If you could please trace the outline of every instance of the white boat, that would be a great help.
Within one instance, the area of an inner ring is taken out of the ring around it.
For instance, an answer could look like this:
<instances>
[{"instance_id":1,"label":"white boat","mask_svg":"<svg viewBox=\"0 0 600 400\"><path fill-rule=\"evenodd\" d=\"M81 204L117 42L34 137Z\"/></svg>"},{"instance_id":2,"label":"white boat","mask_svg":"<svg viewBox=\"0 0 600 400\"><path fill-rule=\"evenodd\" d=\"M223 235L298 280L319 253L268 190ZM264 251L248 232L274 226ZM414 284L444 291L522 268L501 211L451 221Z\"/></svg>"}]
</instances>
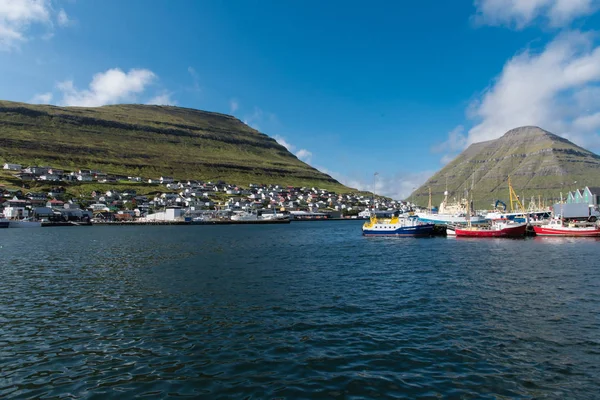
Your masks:
<instances>
[{"instance_id":1,"label":"white boat","mask_svg":"<svg viewBox=\"0 0 600 400\"><path fill-rule=\"evenodd\" d=\"M246 212L241 212L235 214L231 216L231 220L234 221L257 221L259 218L257 214Z\"/></svg>"},{"instance_id":2,"label":"white boat","mask_svg":"<svg viewBox=\"0 0 600 400\"><path fill-rule=\"evenodd\" d=\"M267 214L262 214L260 217L260 219L265 220L280 220L289 219L289 215L288 215L281 213L265 213Z\"/></svg>"},{"instance_id":3,"label":"white boat","mask_svg":"<svg viewBox=\"0 0 600 400\"><path fill-rule=\"evenodd\" d=\"M9 220L9 228L38 228L42 226L42 225L41 221L27 220Z\"/></svg>"},{"instance_id":4,"label":"white boat","mask_svg":"<svg viewBox=\"0 0 600 400\"><path fill-rule=\"evenodd\" d=\"M471 224L482 224L487 222L485 217L478 215L471 216L467 219L467 199L463 199L459 201L448 202L448 193L447 189L444 193L444 199L440 205L438 214L430 211L424 212L417 212L416 215L418 216L419 220L425 223L432 223L437 225L460 224L467 224L468 220L470 219Z\"/></svg>"}]
</instances>

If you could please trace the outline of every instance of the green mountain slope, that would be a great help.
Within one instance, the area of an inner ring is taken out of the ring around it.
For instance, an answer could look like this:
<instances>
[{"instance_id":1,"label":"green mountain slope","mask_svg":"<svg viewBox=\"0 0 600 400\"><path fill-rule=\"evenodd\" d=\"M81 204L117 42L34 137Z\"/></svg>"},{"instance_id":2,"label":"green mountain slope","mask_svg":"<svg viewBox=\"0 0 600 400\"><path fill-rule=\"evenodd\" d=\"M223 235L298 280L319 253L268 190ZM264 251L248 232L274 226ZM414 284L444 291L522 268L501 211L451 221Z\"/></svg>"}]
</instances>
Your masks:
<instances>
[{"instance_id":1,"label":"green mountain slope","mask_svg":"<svg viewBox=\"0 0 600 400\"><path fill-rule=\"evenodd\" d=\"M428 188L431 187L433 204L439 205L446 187L446 181L450 196L458 198L464 196L465 190L472 188L476 208L487 209L498 199L509 201L507 178L511 176L512 186L527 206L532 196L539 197L548 201L559 198L561 191L565 196L568 191L587 186L600 186L600 156L580 147L565 139L537 127L530 126L513 129L500 138L495 140L473 144L431 178L411 195L410 199L420 205L426 206L428 202Z\"/></svg>"},{"instance_id":2,"label":"green mountain slope","mask_svg":"<svg viewBox=\"0 0 600 400\"><path fill-rule=\"evenodd\" d=\"M28 165L48 165L69 170L83 168L100 170L108 173L156 178L163 176L172 176L176 179L224 180L231 183L245 185L251 183L273 183L298 186L314 186L345 192L350 190L334 179L301 161L270 137L251 128L232 116L171 106L115 105L93 108L59 107L0 101L0 161Z\"/></svg>"}]
</instances>

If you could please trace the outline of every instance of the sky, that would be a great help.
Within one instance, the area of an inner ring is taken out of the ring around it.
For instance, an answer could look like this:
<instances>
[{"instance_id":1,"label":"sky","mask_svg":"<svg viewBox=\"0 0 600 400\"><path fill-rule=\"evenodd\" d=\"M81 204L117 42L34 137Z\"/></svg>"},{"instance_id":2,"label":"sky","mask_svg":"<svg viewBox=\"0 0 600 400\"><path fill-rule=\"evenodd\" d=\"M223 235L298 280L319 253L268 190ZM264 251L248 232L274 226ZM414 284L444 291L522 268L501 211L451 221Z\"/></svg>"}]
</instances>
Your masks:
<instances>
[{"instance_id":1,"label":"sky","mask_svg":"<svg viewBox=\"0 0 600 400\"><path fill-rule=\"evenodd\" d=\"M472 143L501 137L510 128L534 124L598 153L600 147L600 0L505 0L337 1L145 0L0 0L0 99L67 106L96 106L119 103L167 104L230 114L279 141L298 157L349 186L402 199Z\"/></svg>"}]
</instances>

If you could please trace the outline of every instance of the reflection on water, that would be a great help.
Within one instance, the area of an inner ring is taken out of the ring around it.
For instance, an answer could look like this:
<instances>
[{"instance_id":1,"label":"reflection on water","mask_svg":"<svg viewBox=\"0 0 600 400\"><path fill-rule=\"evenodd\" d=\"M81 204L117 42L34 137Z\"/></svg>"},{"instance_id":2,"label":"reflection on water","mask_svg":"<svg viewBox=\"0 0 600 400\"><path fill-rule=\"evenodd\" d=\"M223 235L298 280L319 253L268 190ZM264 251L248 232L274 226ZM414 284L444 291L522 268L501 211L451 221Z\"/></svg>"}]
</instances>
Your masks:
<instances>
[{"instance_id":1,"label":"reflection on water","mask_svg":"<svg viewBox=\"0 0 600 400\"><path fill-rule=\"evenodd\" d=\"M600 337L600 272L597 267L598 240L559 238L540 238L521 240L482 240L362 238L359 222L294 223L286 226L107 227L24 230L1 230L0 343L0 396L37 397L67 395L75 397L124 398L139 396L342 398L349 396L390 398L445 397L488 398L508 397L593 398L599 393Z\"/></svg>"}]
</instances>

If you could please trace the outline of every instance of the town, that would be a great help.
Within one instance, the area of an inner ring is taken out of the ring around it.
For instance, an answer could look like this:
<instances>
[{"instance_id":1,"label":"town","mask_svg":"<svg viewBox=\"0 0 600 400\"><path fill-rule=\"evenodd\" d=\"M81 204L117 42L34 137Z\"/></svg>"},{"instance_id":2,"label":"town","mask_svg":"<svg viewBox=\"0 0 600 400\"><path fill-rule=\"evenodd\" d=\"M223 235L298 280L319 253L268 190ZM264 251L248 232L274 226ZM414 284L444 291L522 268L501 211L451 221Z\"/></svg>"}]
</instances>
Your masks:
<instances>
[{"instance_id":1,"label":"town","mask_svg":"<svg viewBox=\"0 0 600 400\"><path fill-rule=\"evenodd\" d=\"M47 166L23 166L19 164L4 163L3 172L12 176L13 188L0 185L4 218L12 219L28 219L51 223L96 223L137 222L141 223L207 221L248 221L260 219L316 219L367 218L370 210L394 210L406 208L406 203L367 193L340 194L315 187L296 187L267 184L250 184L246 187L222 181L177 180L170 176L147 178L109 174L97 170L87 169L68 171ZM92 188L89 192L76 194L74 188ZM145 190L137 190L136 186L143 187Z\"/></svg>"}]
</instances>

